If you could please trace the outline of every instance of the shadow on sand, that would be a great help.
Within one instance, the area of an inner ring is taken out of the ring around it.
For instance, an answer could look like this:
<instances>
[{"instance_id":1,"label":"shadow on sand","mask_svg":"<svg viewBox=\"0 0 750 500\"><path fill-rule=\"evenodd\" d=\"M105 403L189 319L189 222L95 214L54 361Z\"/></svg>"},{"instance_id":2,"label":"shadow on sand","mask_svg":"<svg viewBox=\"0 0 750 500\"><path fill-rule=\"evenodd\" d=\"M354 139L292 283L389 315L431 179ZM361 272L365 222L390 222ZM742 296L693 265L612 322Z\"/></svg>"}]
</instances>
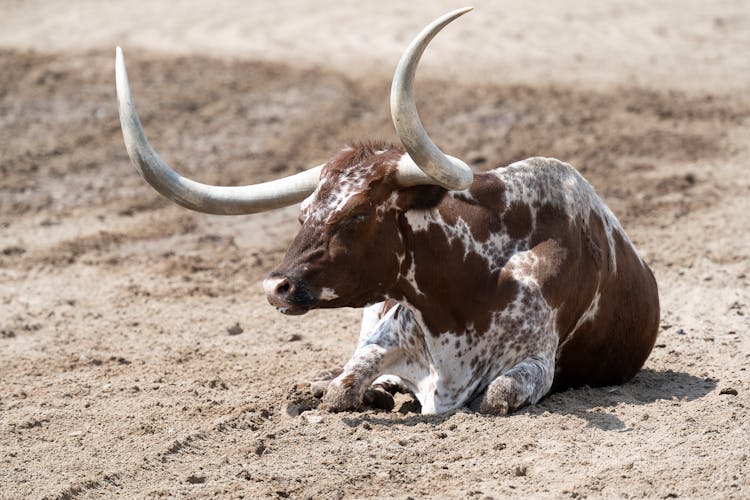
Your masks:
<instances>
[{"instance_id":1,"label":"shadow on sand","mask_svg":"<svg viewBox=\"0 0 750 500\"><path fill-rule=\"evenodd\" d=\"M601 410L617 406L622 403L633 405L645 405L661 400L689 401L703 397L716 388L717 383L715 379L699 377L683 372L664 370L643 369L629 382L623 385L594 388L586 387L566 390L551 394L534 407L525 408L520 412L535 415L547 411L555 413L565 413L574 414L588 421L588 426L606 430L622 430L627 427L615 414Z\"/></svg>"},{"instance_id":2,"label":"shadow on sand","mask_svg":"<svg viewBox=\"0 0 750 500\"><path fill-rule=\"evenodd\" d=\"M601 410L614 407L620 404L643 405L662 400L689 401L703 397L715 389L717 384L715 379L698 377L687 373L668 370L643 369L631 381L623 385L594 388L586 387L566 390L550 394L537 404L519 410L512 415L538 416L546 412L575 415L588 421L588 426L610 431L625 430L626 426L616 414ZM387 426L412 426L422 423L439 424L449 419L456 413L471 411L464 408L441 415L422 415L410 413L402 418L385 417L382 412L369 412L365 415L343 418L346 424L356 428L365 421ZM404 403L414 409L414 402L408 401Z\"/></svg>"}]
</instances>

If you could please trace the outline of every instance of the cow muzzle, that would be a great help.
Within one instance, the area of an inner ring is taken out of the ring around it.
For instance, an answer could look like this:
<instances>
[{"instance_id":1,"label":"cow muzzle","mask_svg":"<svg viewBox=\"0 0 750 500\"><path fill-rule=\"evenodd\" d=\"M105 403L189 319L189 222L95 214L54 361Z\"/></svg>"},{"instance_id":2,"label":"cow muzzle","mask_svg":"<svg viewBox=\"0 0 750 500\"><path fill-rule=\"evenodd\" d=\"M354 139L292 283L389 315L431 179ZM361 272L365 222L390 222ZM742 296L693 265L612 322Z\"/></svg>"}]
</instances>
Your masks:
<instances>
[{"instance_id":1,"label":"cow muzzle","mask_svg":"<svg viewBox=\"0 0 750 500\"><path fill-rule=\"evenodd\" d=\"M311 292L308 286L303 280L278 273L272 273L263 282L263 287L267 297L268 302L280 312L289 315L299 315L304 314L314 307L318 300Z\"/></svg>"}]
</instances>

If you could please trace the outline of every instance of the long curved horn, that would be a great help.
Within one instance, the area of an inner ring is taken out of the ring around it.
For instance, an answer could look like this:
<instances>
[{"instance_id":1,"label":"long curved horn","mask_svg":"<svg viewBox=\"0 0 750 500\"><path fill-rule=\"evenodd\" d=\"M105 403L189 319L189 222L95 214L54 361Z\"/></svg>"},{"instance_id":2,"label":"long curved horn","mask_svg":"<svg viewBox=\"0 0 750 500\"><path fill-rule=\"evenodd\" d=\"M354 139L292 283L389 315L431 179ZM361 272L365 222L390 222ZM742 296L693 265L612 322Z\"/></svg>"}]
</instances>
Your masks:
<instances>
[{"instance_id":1,"label":"long curved horn","mask_svg":"<svg viewBox=\"0 0 750 500\"><path fill-rule=\"evenodd\" d=\"M459 159L445 155L431 140L424 129L416 109L413 86L413 82L418 64L426 47L436 34L449 23L474 8L466 7L446 14L434 21L420 32L408 47L402 56L393 77L390 100L392 119L399 137L417 169L405 162L399 169L397 178L404 185L427 184L437 184L451 190L462 190L470 186L473 180L473 174L469 166ZM419 169L428 176L419 173Z\"/></svg>"},{"instance_id":2,"label":"long curved horn","mask_svg":"<svg viewBox=\"0 0 750 500\"><path fill-rule=\"evenodd\" d=\"M254 185L240 186L216 186L199 183L184 177L173 170L162 160L150 145L138 117L130 90L122 50L117 46L116 53L116 82L120 119L125 145L132 162L142 177L160 193L171 200L187 208L201 212L220 215L249 214L287 206L301 201L314 191L318 183L322 165L281 179Z\"/></svg>"}]
</instances>

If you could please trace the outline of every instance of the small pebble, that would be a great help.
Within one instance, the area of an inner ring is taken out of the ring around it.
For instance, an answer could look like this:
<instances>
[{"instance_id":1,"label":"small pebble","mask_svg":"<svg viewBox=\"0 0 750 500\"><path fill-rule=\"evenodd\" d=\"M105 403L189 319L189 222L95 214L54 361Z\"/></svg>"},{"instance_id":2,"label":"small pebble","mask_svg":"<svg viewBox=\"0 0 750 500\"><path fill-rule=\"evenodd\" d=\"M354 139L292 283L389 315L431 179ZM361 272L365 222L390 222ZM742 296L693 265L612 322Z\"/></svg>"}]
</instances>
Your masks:
<instances>
[{"instance_id":1,"label":"small pebble","mask_svg":"<svg viewBox=\"0 0 750 500\"><path fill-rule=\"evenodd\" d=\"M737 396L739 392L735 389L730 387L726 387L721 389L719 394L722 395L730 395Z\"/></svg>"},{"instance_id":2,"label":"small pebble","mask_svg":"<svg viewBox=\"0 0 750 500\"><path fill-rule=\"evenodd\" d=\"M202 484L206 482L206 476L195 475L191 475L186 478L186 482L190 483L191 484Z\"/></svg>"},{"instance_id":3,"label":"small pebble","mask_svg":"<svg viewBox=\"0 0 750 500\"><path fill-rule=\"evenodd\" d=\"M517 477L522 477L527 475L527 467L524 465L519 465L514 468L514 475Z\"/></svg>"},{"instance_id":4,"label":"small pebble","mask_svg":"<svg viewBox=\"0 0 750 500\"><path fill-rule=\"evenodd\" d=\"M314 424L318 424L323 422L323 415L313 414L307 412L303 414L303 418L308 422Z\"/></svg>"},{"instance_id":5,"label":"small pebble","mask_svg":"<svg viewBox=\"0 0 750 500\"><path fill-rule=\"evenodd\" d=\"M226 329L228 334L232 336L241 334L245 331L243 329L238 322L234 325Z\"/></svg>"}]
</instances>

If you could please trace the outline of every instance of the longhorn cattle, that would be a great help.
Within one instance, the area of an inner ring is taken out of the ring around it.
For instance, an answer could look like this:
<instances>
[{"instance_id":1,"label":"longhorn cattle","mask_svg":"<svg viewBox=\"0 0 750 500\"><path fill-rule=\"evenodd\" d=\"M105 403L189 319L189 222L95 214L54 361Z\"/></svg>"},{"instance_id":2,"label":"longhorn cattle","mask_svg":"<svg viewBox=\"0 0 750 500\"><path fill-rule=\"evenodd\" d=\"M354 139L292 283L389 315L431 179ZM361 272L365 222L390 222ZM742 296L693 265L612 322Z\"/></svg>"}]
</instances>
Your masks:
<instances>
[{"instance_id":1,"label":"longhorn cattle","mask_svg":"<svg viewBox=\"0 0 750 500\"><path fill-rule=\"evenodd\" d=\"M407 389L420 401L423 413L442 413L466 404L489 413L505 414L527 404L534 404L554 387L618 385L634 377L653 348L660 316L656 280L617 220L591 186L572 166L552 158L531 158L488 172L474 174L466 164L441 152L425 133L415 108L413 81L419 59L430 40L446 25L470 9L462 9L445 15L427 26L407 48L395 72L391 94L391 115L402 145L363 143L345 147L322 165L290 177L258 185L235 187L209 186L184 178L168 167L149 145L133 105L122 54L117 50L116 75L121 123L127 151L140 174L159 192L187 208L213 214L252 213L301 202L301 227L280 265L262 282L269 302L284 314L302 314L314 308L365 307L357 349L341 371L323 382L322 406L334 411L360 408L374 382Z\"/></svg>"}]
</instances>

